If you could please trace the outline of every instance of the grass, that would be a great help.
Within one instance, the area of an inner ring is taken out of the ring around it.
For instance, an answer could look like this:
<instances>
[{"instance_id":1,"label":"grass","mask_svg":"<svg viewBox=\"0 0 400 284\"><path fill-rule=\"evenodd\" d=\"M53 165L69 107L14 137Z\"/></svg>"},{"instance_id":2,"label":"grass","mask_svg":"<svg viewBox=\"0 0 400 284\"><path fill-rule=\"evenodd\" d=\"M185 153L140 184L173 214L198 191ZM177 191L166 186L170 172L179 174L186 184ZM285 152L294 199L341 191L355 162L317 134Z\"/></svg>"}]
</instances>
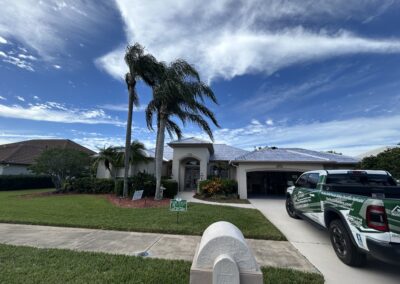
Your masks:
<instances>
[{"instance_id":1,"label":"grass","mask_svg":"<svg viewBox=\"0 0 400 284\"><path fill-rule=\"evenodd\" d=\"M20 247L0 244L0 283L188 283L191 263L186 261L153 259L100 253L92 253L53 249L41 249L26 247ZM304 283L319 284L325 282L320 274L307 273L286 269L263 267L264 283Z\"/></svg>"},{"instance_id":2,"label":"grass","mask_svg":"<svg viewBox=\"0 0 400 284\"><path fill-rule=\"evenodd\" d=\"M29 194L50 190L36 190L22 191L14 191L0 192L0 222L76 227L145 232L169 233L176 234L201 235L206 228L214 222L223 220L235 224L243 233L245 237L249 238L275 240L285 240L285 236L257 210L231 207L189 203L187 212L180 213L179 224L176 223L176 212L170 212L168 208L122 208L112 205L104 196L88 195L61 195L34 197L24 197L20 195Z\"/></svg>"}]
</instances>

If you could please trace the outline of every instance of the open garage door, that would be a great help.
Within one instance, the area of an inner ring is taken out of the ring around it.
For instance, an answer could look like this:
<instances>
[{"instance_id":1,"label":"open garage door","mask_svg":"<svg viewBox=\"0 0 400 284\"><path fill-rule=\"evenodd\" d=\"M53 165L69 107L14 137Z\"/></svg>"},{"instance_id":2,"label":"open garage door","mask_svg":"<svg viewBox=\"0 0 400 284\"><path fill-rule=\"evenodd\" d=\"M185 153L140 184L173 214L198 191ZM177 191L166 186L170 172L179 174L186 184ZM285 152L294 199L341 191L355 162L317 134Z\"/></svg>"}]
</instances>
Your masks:
<instances>
[{"instance_id":1,"label":"open garage door","mask_svg":"<svg viewBox=\"0 0 400 284\"><path fill-rule=\"evenodd\" d=\"M257 197L280 196L285 195L289 180L294 183L297 179L303 172L298 172L290 171L292 172L282 171L256 171L254 172L247 172L247 192L249 198L253 197Z\"/></svg>"}]
</instances>

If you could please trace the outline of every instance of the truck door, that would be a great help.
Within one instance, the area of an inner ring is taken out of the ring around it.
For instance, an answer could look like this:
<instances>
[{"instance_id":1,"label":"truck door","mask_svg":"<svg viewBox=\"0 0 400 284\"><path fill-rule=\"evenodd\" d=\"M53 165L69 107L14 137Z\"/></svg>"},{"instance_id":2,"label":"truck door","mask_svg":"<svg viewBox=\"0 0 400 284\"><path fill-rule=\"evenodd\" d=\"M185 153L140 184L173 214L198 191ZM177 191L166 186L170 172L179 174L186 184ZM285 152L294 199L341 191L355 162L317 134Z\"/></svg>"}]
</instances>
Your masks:
<instances>
[{"instance_id":1,"label":"truck door","mask_svg":"<svg viewBox=\"0 0 400 284\"><path fill-rule=\"evenodd\" d=\"M295 188L293 192L292 197L293 203L295 208L303 213L308 211L308 188L307 190L308 184L308 177L309 175L310 174L306 173L301 175L298 179L295 184Z\"/></svg>"},{"instance_id":2,"label":"truck door","mask_svg":"<svg viewBox=\"0 0 400 284\"><path fill-rule=\"evenodd\" d=\"M317 213L323 211L321 210L320 195L320 190L318 189L319 177L320 179L319 173L309 173L307 177L307 187L304 187L303 190L304 198L308 199L307 205L306 212L311 213Z\"/></svg>"}]
</instances>

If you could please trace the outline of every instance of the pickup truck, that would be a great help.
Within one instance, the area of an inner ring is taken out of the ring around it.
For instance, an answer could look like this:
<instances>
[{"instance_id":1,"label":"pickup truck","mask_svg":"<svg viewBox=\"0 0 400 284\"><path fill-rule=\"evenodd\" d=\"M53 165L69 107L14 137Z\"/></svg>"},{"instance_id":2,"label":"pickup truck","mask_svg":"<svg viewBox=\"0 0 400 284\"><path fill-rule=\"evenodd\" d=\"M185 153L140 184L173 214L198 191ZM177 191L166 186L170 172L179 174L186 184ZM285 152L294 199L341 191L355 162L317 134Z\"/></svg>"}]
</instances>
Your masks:
<instances>
[{"instance_id":1,"label":"pickup truck","mask_svg":"<svg viewBox=\"0 0 400 284\"><path fill-rule=\"evenodd\" d=\"M317 170L303 173L298 179L295 184L287 189L286 208L288 215L293 218L303 218L311 221L329 231L331 242L336 254L341 261L350 266L362 266L366 264L368 254L383 261L400 265L400 189L390 174L386 171L364 170Z\"/></svg>"}]
</instances>

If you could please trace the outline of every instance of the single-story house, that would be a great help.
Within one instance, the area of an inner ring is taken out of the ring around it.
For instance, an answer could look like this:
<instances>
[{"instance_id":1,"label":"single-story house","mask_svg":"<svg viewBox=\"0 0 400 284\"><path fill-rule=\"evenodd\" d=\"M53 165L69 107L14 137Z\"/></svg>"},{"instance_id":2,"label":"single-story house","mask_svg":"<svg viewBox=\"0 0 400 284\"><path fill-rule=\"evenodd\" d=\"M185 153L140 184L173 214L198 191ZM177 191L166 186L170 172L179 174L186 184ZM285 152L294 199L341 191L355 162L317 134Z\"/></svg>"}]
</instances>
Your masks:
<instances>
[{"instance_id":1,"label":"single-story house","mask_svg":"<svg viewBox=\"0 0 400 284\"><path fill-rule=\"evenodd\" d=\"M45 150L54 148L69 149L75 149L91 155L95 155L95 152L68 139L38 139L34 140L30 140L0 145L0 175L9 175L32 174L29 170L28 167L34 163L36 158Z\"/></svg>"},{"instance_id":2,"label":"single-story house","mask_svg":"<svg viewBox=\"0 0 400 284\"><path fill-rule=\"evenodd\" d=\"M289 182L294 182L302 172L311 170L324 169L337 169L354 168L358 162L356 158L335 154L315 151L298 148L278 148L274 147L251 151L247 151L230 145L213 143L192 137L170 142L164 147L164 162L163 175L169 176L178 182L180 191L192 191L197 189L198 181L215 176L237 180L240 198L245 199L249 196L263 196L284 194ZM154 153L154 149L146 151L149 158L148 162L133 166L130 170L130 174L134 174L140 171L145 171L154 175ZM105 168L104 164L100 164L96 176L100 178L111 177ZM123 176L123 170L120 168L118 176Z\"/></svg>"}]
</instances>

